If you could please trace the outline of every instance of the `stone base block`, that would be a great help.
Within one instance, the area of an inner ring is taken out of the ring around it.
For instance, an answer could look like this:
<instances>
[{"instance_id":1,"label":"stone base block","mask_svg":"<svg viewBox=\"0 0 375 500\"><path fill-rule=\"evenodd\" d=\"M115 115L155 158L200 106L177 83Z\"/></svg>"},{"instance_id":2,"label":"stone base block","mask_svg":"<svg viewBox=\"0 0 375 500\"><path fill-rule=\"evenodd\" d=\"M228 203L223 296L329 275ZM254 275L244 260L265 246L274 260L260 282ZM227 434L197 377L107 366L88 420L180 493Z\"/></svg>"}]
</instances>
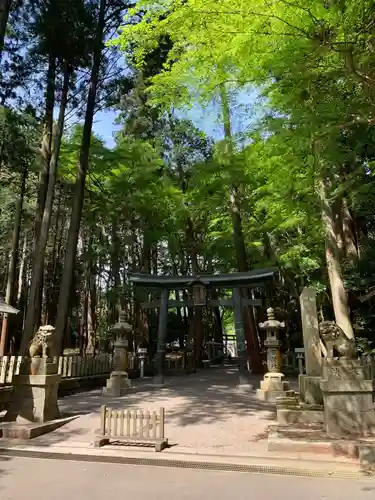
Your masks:
<instances>
[{"instance_id":1,"label":"stone base block","mask_svg":"<svg viewBox=\"0 0 375 500\"><path fill-rule=\"evenodd\" d=\"M354 442L346 441L328 442L330 441L319 441L299 440L287 438L277 438L273 437L268 439L267 451L272 451L302 453L310 453L316 455L327 455L333 457L342 457L354 459L358 459L360 446Z\"/></svg>"},{"instance_id":2,"label":"stone base block","mask_svg":"<svg viewBox=\"0 0 375 500\"><path fill-rule=\"evenodd\" d=\"M260 388L264 391L270 391L268 390L277 391L285 391L289 390L289 383L283 380L284 378L284 374L278 373L269 372L264 375L264 379L261 383L261 387Z\"/></svg>"},{"instance_id":3,"label":"stone base block","mask_svg":"<svg viewBox=\"0 0 375 500\"><path fill-rule=\"evenodd\" d=\"M278 424L282 425L305 424L324 424L324 410L304 410L300 408L277 408L277 420Z\"/></svg>"},{"instance_id":4,"label":"stone base block","mask_svg":"<svg viewBox=\"0 0 375 500\"><path fill-rule=\"evenodd\" d=\"M375 441L374 443L362 444L359 447L359 457L361 466L366 467L364 468L370 467L373 469L375 466Z\"/></svg>"},{"instance_id":5,"label":"stone base block","mask_svg":"<svg viewBox=\"0 0 375 500\"><path fill-rule=\"evenodd\" d=\"M253 392L254 390L254 386L250 384L246 383L241 383L236 386L236 390L240 392L244 392L246 393Z\"/></svg>"},{"instance_id":6,"label":"stone base block","mask_svg":"<svg viewBox=\"0 0 375 500\"><path fill-rule=\"evenodd\" d=\"M103 388L103 396L118 397L125 395L128 391L128 390L131 385L131 383L126 372L119 371L115 371L111 373L110 378L106 382L106 387Z\"/></svg>"},{"instance_id":7,"label":"stone base block","mask_svg":"<svg viewBox=\"0 0 375 500\"><path fill-rule=\"evenodd\" d=\"M324 431L324 427L320 425L295 425L294 427L286 426L271 426L268 438L268 451L277 451L299 453L310 453L317 455L327 456L336 460L342 457L360 462L361 466L366 467L373 467L375 464L375 439L336 439L328 437Z\"/></svg>"},{"instance_id":8,"label":"stone base block","mask_svg":"<svg viewBox=\"0 0 375 500\"><path fill-rule=\"evenodd\" d=\"M0 437L6 439L29 440L53 431L68 423L78 417L71 417L59 419L43 423L32 423L19 421L13 422L5 422L0 425Z\"/></svg>"},{"instance_id":9,"label":"stone base block","mask_svg":"<svg viewBox=\"0 0 375 500\"><path fill-rule=\"evenodd\" d=\"M311 376L303 374L299 374L299 389L300 397L301 401L307 404L314 405L323 405L323 395L320 386L320 382L323 378L316 376Z\"/></svg>"},{"instance_id":10,"label":"stone base block","mask_svg":"<svg viewBox=\"0 0 375 500\"><path fill-rule=\"evenodd\" d=\"M346 437L350 436L357 437L375 436L375 412L373 400L373 385L372 380L363 380L357 379L349 380L331 379L330 381L324 380L320 383L323 394L324 401L325 421L325 429L328 435L332 437Z\"/></svg>"},{"instance_id":11,"label":"stone base block","mask_svg":"<svg viewBox=\"0 0 375 500\"><path fill-rule=\"evenodd\" d=\"M60 413L58 407L58 387L61 379L61 375L53 374L55 375L15 375L13 378L13 393L5 419L7 421L15 421L21 419L28 422L46 423L46 422L60 418Z\"/></svg>"},{"instance_id":12,"label":"stone base block","mask_svg":"<svg viewBox=\"0 0 375 500\"><path fill-rule=\"evenodd\" d=\"M276 402L276 398L283 397L283 398L293 396L294 392L290 390L289 382L283 380L285 374L269 372L264 375L264 379L260 385L260 389L257 389L256 393L256 397L260 400L270 402Z\"/></svg>"},{"instance_id":13,"label":"stone base block","mask_svg":"<svg viewBox=\"0 0 375 500\"><path fill-rule=\"evenodd\" d=\"M258 400L263 401L275 403L279 397L288 397L289 393L289 391L268 390L258 389L256 391L256 396Z\"/></svg>"},{"instance_id":14,"label":"stone base block","mask_svg":"<svg viewBox=\"0 0 375 500\"><path fill-rule=\"evenodd\" d=\"M260 382L260 389L264 391L278 391L282 392L287 391L290 389L289 383L288 382L280 381L275 381L265 380Z\"/></svg>"}]
</instances>

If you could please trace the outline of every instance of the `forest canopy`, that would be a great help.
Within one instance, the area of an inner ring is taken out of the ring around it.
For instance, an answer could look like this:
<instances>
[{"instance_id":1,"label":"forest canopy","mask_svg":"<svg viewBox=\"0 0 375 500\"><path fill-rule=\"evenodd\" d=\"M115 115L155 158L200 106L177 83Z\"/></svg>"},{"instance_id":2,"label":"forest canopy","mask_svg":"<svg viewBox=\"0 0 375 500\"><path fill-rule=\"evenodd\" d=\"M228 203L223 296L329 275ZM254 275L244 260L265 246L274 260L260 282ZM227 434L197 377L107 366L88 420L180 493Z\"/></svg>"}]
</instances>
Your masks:
<instances>
[{"instance_id":1,"label":"forest canopy","mask_svg":"<svg viewBox=\"0 0 375 500\"><path fill-rule=\"evenodd\" d=\"M56 353L74 344L87 353L103 348L121 309L125 310L134 329L133 346L155 342L156 316L141 309L141 302L158 298L155 292L130 287L127 272L176 275L245 271L277 265L284 280L281 288L259 293L285 319L289 338L301 331L298 296L305 285L317 288L320 319L334 319L348 337L371 337L375 324L372 312L375 262L374 177L375 2L360 0L251 0L152 0L130 1L116 0L0 0L0 167L2 202L0 217L1 292L7 302L21 310L17 316L3 316L0 353L24 351L40 324L56 325ZM195 339L197 361L208 338L219 340L232 320L228 311L212 310L195 314L189 307L170 311L170 340L181 338L181 332ZM260 354L258 325L266 311L249 307L244 319L248 349L259 353L251 359L255 367ZM110 110L116 114L116 132L111 145L96 133L96 114ZM210 137L191 118L198 106L205 111L205 128L216 119L208 111L214 105L221 133ZM235 125L241 103L251 99L241 131ZM188 290L176 293L176 301L187 296Z\"/></svg>"}]
</instances>

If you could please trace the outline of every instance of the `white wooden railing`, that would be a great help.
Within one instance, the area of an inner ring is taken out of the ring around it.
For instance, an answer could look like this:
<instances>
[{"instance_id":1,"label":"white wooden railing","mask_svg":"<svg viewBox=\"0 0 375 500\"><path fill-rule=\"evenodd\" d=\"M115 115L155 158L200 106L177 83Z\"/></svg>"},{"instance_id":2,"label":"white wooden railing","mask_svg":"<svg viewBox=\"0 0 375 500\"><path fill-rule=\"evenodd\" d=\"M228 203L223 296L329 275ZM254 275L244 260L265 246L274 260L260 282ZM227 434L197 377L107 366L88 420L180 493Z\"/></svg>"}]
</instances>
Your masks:
<instances>
[{"instance_id":1,"label":"white wooden railing","mask_svg":"<svg viewBox=\"0 0 375 500\"><path fill-rule=\"evenodd\" d=\"M0 386L8 385L12 385L13 376L19 373L19 370L22 359L22 356L2 356L0 359Z\"/></svg>"},{"instance_id":2,"label":"white wooden railing","mask_svg":"<svg viewBox=\"0 0 375 500\"><path fill-rule=\"evenodd\" d=\"M110 373L112 369L112 354L102 354L97 356L62 356L58 358L58 372L62 377L63 379L74 378L81 378L99 375L104 375ZM2 356L0 359L0 385L12 385L13 376L19 374L20 365L22 360L22 356Z\"/></svg>"},{"instance_id":3,"label":"white wooden railing","mask_svg":"<svg viewBox=\"0 0 375 500\"><path fill-rule=\"evenodd\" d=\"M88 356L70 355L60 356L57 361L58 363L58 372L63 379L92 377L96 376L109 374L112 370L113 366L113 358L112 354L104 353L94 356ZM0 386L12 384L13 376L19 374L20 365L22 360L22 356L2 356L0 359ZM128 354L128 370L135 370L139 368L139 357L133 354Z\"/></svg>"},{"instance_id":4,"label":"white wooden railing","mask_svg":"<svg viewBox=\"0 0 375 500\"><path fill-rule=\"evenodd\" d=\"M58 372L62 377L63 379L70 378L80 378L101 375L103 375L111 372L112 368L112 354L100 354L96 356L78 356L74 355L68 356L60 356L58 359Z\"/></svg>"}]
</instances>

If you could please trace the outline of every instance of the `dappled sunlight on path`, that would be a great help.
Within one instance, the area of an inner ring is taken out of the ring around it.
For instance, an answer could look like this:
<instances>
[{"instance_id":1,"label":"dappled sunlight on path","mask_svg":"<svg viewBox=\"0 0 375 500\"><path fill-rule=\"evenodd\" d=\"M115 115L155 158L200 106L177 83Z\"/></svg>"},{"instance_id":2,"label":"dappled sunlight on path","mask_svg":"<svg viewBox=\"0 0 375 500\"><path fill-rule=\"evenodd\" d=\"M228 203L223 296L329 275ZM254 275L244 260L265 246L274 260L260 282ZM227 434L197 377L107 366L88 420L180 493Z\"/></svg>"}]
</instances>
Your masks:
<instances>
[{"instance_id":1,"label":"dappled sunlight on path","mask_svg":"<svg viewBox=\"0 0 375 500\"><path fill-rule=\"evenodd\" d=\"M96 431L99 427L99 408L104 404L115 409L141 409L154 410L164 406L166 414L166 435L175 448L188 449L198 453L245 453L254 451L254 447L266 450L267 429L275 417L275 406L256 400L254 392L240 392L237 388L237 371L231 367L204 371L186 376L167 379L164 388L152 386L152 380L135 380L127 395L119 398L103 397L100 389L71 395L61 399L59 405L62 413L80 415L78 418L50 434L34 441L42 440L47 443L53 444L65 442L67 446L79 443L82 447L92 442ZM259 378L255 377L250 381L255 387L259 387Z\"/></svg>"}]
</instances>

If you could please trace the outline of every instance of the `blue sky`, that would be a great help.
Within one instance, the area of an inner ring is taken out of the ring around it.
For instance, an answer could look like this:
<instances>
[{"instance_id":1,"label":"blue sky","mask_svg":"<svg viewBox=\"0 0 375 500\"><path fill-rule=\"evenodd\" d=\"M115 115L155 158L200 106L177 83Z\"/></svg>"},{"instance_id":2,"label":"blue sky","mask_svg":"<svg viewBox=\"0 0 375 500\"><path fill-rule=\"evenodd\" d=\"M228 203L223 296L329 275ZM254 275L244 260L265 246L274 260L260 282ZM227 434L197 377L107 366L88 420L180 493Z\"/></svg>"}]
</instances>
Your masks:
<instances>
[{"instance_id":1,"label":"blue sky","mask_svg":"<svg viewBox=\"0 0 375 500\"><path fill-rule=\"evenodd\" d=\"M236 133L246 132L251 126L260 117L261 111L257 103L258 93L253 89L249 87L236 95L232 100L231 111L233 132ZM211 104L203 108L197 104L187 111L180 111L179 114L188 119L192 120L194 124L208 135L217 140L222 139L222 126L220 122L220 107L213 101ZM114 133L122 127L114 123L117 116L117 112L112 110L99 112L95 115L94 124L94 132L102 138L108 147L113 147L115 143L114 138Z\"/></svg>"}]
</instances>

